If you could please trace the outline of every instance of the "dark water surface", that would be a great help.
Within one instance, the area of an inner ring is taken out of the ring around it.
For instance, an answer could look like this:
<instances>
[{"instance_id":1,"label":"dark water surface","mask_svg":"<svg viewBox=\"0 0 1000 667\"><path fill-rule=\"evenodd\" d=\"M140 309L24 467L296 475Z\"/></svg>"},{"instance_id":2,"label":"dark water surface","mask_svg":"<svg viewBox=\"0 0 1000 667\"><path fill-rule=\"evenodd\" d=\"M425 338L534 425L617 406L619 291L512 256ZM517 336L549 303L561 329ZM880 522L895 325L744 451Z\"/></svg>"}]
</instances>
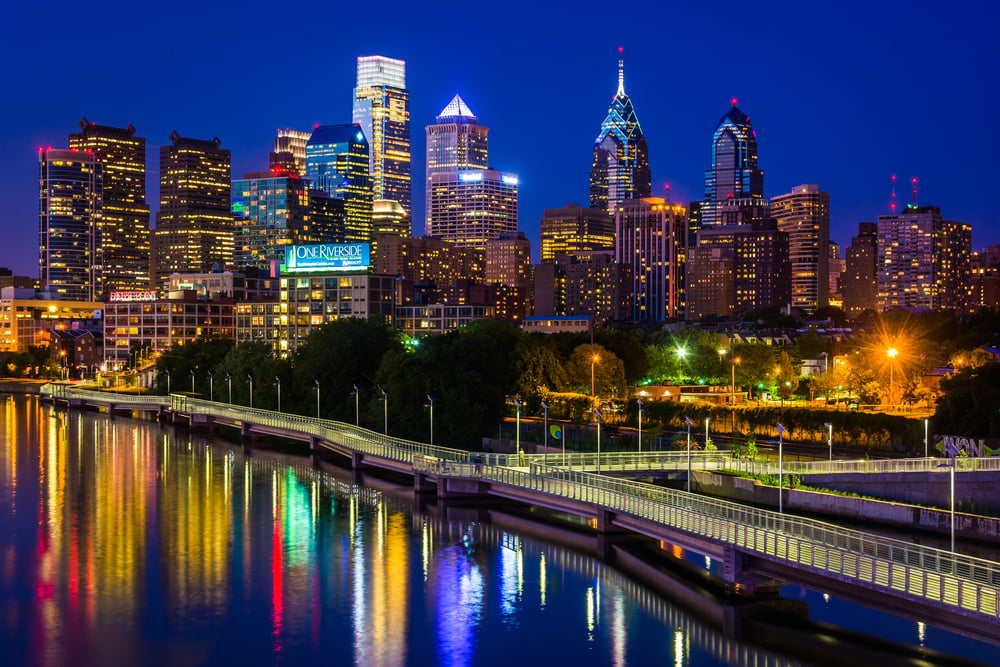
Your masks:
<instances>
[{"instance_id":1,"label":"dark water surface","mask_svg":"<svg viewBox=\"0 0 1000 667\"><path fill-rule=\"evenodd\" d=\"M731 640L704 614L693 618L680 605L557 538L563 531L533 524L516 516L417 502L412 491L374 478L357 485L349 472L326 467L315 472L305 459L258 451L246 455L240 446L150 422L57 410L30 398L0 398L0 665L315 665L656 665L915 664L904 656L920 647L940 664L970 659L1000 665L1000 648L790 586L783 596L808 602L810 618L868 634L851 638L817 629L771 627L746 641ZM687 559L704 565L704 558L687 553ZM901 643L879 644L871 635ZM942 660L935 650L956 656Z\"/></svg>"}]
</instances>

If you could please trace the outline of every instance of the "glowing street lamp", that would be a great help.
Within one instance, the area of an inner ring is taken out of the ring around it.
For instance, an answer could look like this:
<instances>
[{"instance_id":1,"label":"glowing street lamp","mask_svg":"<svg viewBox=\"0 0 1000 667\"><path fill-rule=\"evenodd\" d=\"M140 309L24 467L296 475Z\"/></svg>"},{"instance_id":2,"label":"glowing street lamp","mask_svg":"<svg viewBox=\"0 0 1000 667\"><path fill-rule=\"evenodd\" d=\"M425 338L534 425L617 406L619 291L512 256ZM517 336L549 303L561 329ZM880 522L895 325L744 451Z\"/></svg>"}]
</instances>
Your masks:
<instances>
[{"instance_id":1,"label":"glowing street lamp","mask_svg":"<svg viewBox=\"0 0 1000 667\"><path fill-rule=\"evenodd\" d=\"M891 406L893 402L893 360L898 354L898 350L891 346L887 351L887 355L889 358L889 369L890 373L889 386L889 405Z\"/></svg>"},{"instance_id":2,"label":"glowing street lamp","mask_svg":"<svg viewBox=\"0 0 1000 667\"><path fill-rule=\"evenodd\" d=\"M595 395L595 365L599 360L599 356L595 354L591 357L591 394L592 400Z\"/></svg>"}]
</instances>

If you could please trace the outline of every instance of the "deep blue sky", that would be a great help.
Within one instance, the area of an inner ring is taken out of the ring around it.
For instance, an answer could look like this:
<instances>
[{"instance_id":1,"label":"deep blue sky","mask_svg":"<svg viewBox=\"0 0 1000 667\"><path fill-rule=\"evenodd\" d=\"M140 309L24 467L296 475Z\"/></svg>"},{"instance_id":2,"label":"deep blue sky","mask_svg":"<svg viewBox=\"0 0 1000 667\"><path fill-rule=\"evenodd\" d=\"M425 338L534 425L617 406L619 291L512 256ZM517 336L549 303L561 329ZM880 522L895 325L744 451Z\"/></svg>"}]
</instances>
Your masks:
<instances>
[{"instance_id":1,"label":"deep blue sky","mask_svg":"<svg viewBox=\"0 0 1000 667\"><path fill-rule=\"evenodd\" d=\"M218 136L233 153L233 174L266 168L275 128L349 122L357 55L382 54L406 60L411 98L415 231L422 234L424 128L457 92L490 129L491 166L520 174L520 222L537 256L538 222L545 208L587 202L592 144L616 88L617 47L625 47L626 85L649 143L655 195L669 182L675 202L701 197L712 132L734 95L756 129L767 196L781 195L800 183L817 183L831 194L832 238L845 246L861 222L888 211L890 174L900 177L899 199L909 202L908 179L920 179L919 202L940 206L945 217L973 224L973 248L1000 242L995 193L999 58L992 29L1000 11L988 2L690 3L539 2L465 3L369 2L342 3L180 2L158 6L132 2L71 3L22 2L6 10L0 48L2 56L0 120L0 228L6 239L0 261L20 274L37 275L37 146L63 147L81 116L104 125L134 124L149 146L150 205L156 211L157 149L173 130L196 139Z\"/></svg>"}]
</instances>

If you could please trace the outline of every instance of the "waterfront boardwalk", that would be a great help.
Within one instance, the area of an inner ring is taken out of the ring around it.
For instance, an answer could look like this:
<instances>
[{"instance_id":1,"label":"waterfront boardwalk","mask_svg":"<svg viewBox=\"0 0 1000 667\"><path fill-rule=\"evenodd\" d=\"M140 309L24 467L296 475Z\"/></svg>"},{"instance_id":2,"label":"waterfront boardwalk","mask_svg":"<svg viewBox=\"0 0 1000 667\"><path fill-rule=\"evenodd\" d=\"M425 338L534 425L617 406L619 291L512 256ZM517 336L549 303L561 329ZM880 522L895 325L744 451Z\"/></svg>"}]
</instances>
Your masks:
<instances>
[{"instance_id":1,"label":"waterfront boardwalk","mask_svg":"<svg viewBox=\"0 0 1000 667\"><path fill-rule=\"evenodd\" d=\"M920 620L933 619L937 626L996 643L1000 640L1000 564L812 520L596 473L598 463L576 458L577 469L570 469L558 454L519 456L464 451L397 439L348 424L178 396L136 396L89 391L66 385L45 385L41 397L72 407L122 412L146 411L195 427L231 426L248 436L274 436L307 442L314 451L329 450L349 459L354 469L377 468L411 474L417 491L435 491L439 497L500 497L588 517L601 534L630 531L717 558L723 565L722 576L738 589L773 593L781 582L795 583ZM690 465L685 455L602 457L601 470L643 466L678 470ZM690 460L699 470L719 466L724 456L709 452Z\"/></svg>"}]
</instances>

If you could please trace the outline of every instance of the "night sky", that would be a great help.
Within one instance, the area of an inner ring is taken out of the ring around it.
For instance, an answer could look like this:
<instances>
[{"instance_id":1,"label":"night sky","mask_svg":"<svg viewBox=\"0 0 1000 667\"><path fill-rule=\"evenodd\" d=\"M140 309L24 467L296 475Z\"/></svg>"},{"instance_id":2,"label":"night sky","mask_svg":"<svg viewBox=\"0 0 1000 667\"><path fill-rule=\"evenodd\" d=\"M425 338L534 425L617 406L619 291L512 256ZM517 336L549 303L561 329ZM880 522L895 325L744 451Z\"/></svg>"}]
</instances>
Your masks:
<instances>
[{"instance_id":1,"label":"night sky","mask_svg":"<svg viewBox=\"0 0 1000 667\"><path fill-rule=\"evenodd\" d=\"M148 143L149 206L157 207L158 149L174 130L194 139L218 136L233 153L233 176L266 168L276 127L309 130L313 125L350 122L356 56L380 54L406 60L411 102L415 234L423 234L424 128L457 92L490 130L490 166L520 175L520 229L528 233L537 259L538 223L544 208L587 202L592 145L616 88L618 46L625 47L626 86L649 144L654 196L670 185L674 202L701 198L713 130L735 95L756 129L767 197L789 192L794 184L817 183L831 195L831 237L846 247L860 223L888 211L891 174L899 176L897 200L910 202L909 179L919 178L919 203L939 205L945 217L973 224L973 248L1000 242L995 200L998 93L1000 65L993 27L1000 11L988 2L699 3L697 8L657 2L344 3L176 2L158 7L134 2L22 2L6 8L0 50L3 56L0 149L0 225L6 238L0 261L18 274L37 276L38 210L37 147L65 147L81 116L103 125L135 126Z\"/></svg>"}]
</instances>

